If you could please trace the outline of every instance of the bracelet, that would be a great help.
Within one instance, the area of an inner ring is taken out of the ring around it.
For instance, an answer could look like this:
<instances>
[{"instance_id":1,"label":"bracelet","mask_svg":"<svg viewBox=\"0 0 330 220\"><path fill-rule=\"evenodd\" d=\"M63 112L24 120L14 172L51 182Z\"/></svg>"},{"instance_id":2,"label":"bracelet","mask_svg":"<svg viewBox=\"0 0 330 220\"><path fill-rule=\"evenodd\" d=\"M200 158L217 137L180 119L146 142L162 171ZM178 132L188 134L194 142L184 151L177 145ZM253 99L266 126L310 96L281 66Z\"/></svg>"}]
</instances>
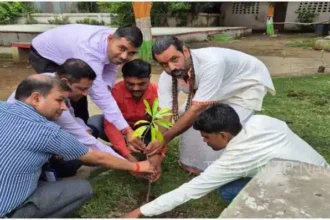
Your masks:
<instances>
[{"instance_id":1,"label":"bracelet","mask_svg":"<svg viewBox=\"0 0 330 220\"><path fill-rule=\"evenodd\" d=\"M136 168L135 172L140 172L140 166L138 162L134 163L136 164Z\"/></svg>"},{"instance_id":2,"label":"bracelet","mask_svg":"<svg viewBox=\"0 0 330 220\"><path fill-rule=\"evenodd\" d=\"M130 132L133 131L130 127L126 127L128 128L123 129L121 133L124 135L125 135Z\"/></svg>"}]
</instances>

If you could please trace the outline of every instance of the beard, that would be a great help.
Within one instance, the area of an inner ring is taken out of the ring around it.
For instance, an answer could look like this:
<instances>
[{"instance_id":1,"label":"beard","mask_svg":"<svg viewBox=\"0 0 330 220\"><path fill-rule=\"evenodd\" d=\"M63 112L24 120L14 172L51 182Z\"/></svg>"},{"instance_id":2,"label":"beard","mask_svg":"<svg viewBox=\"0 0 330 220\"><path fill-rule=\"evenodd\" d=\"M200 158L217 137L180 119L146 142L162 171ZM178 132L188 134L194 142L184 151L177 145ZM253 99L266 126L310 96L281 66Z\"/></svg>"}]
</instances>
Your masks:
<instances>
[{"instance_id":1,"label":"beard","mask_svg":"<svg viewBox=\"0 0 330 220\"><path fill-rule=\"evenodd\" d=\"M188 73L191 67L191 63L190 59L185 58L185 67L182 69L175 69L172 71L170 73L171 76L177 79L182 79L186 82L188 81L189 77Z\"/></svg>"}]
</instances>

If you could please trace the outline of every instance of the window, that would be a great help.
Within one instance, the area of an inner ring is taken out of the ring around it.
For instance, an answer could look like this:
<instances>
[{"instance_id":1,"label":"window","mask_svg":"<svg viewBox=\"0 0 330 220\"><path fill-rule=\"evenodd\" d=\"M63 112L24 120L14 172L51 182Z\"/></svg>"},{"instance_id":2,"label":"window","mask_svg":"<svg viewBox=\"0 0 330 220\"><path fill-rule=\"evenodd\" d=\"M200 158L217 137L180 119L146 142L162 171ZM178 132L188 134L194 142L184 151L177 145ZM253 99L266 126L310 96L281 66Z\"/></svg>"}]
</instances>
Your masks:
<instances>
[{"instance_id":1,"label":"window","mask_svg":"<svg viewBox=\"0 0 330 220\"><path fill-rule=\"evenodd\" d=\"M234 4L233 2L232 14L259 14L259 2L235 2Z\"/></svg>"},{"instance_id":2,"label":"window","mask_svg":"<svg viewBox=\"0 0 330 220\"><path fill-rule=\"evenodd\" d=\"M305 9L311 10L314 13L323 13L330 12L330 2L301 2L298 9L300 10Z\"/></svg>"}]
</instances>

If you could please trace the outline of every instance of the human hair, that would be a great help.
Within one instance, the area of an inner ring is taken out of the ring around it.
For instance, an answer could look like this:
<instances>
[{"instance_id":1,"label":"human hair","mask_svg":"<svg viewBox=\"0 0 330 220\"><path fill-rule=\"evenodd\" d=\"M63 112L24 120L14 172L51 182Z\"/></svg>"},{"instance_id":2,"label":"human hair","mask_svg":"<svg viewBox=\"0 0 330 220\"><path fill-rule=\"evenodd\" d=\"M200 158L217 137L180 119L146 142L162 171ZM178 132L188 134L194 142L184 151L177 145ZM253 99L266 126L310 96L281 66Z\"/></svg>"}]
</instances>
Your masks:
<instances>
[{"instance_id":1,"label":"human hair","mask_svg":"<svg viewBox=\"0 0 330 220\"><path fill-rule=\"evenodd\" d=\"M95 80L96 76L96 74L94 71L87 63L80 59L70 58L65 61L62 65L60 65L56 72L57 74L60 78L64 77L68 79L71 83L76 83L81 81L79 80L86 78L89 80Z\"/></svg>"},{"instance_id":2,"label":"human hair","mask_svg":"<svg viewBox=\"0 0 330 220\"><path fill-rule=\"evenodd\" d=\"M33 75L22 81L18 86L16 90L15 99L21 101L22 101L31 96L32 93L37 92L41 94L42 96L47 97L51 90L55 88L57 88L61 91L71 91L71 89L68 84L64 81L63 81L56 77L45 75Z\"/></svg>"},{"instance_id":3,"label":"human hair","mask_svg":"<svg viewBox=\"0 0 330 220\"><path fill-rule=\"evenodd\" d=\"M113 35L116 39L125 38L135 47L137 48L141 46L143 42L143 36L141 31L138 27L134 26L121 26L115 31Z\"/></svg>"},{"instance_id":4,"label":"human hair","mask_svg":"<svg viewBox=\"0 0 330 220\"><path fill-rule=\"evenodd\" d=\"M130 77L145 78L149 78L151 73L151 66L148 62L144 61L141 59L134 59L134 60L127 62L123 65L122 69L123 77Z\"/></svg>"},{"instance_id":5,"label":"human hair","mask_svg":"<svg viewBox=\"0 0 330 220\"><path fill-rule=\"evenodd\" d=\"M197 117L194 122L193 127L195 130L202 131L207 133L211 133L228 132L235 136L241 131L242 127L239 116L233 108L226 104L214 104L208 108Z\"/></svg>"},{"instance_id":6,"label":"human hair","mask_svg":"<svg viewBox=\"0 0 330 220\"><path fill-rule=\"evenodd\" d=\"M155 55L158 55L162 53L166 50L172 45L179 51L183 53L183 47L184 45L177 37L169 35L164 35L166 36L161 36L157 38L153 44L152 49L152 56L155 61L157 61L155 57Z\"/></svg>"}]
</instances>

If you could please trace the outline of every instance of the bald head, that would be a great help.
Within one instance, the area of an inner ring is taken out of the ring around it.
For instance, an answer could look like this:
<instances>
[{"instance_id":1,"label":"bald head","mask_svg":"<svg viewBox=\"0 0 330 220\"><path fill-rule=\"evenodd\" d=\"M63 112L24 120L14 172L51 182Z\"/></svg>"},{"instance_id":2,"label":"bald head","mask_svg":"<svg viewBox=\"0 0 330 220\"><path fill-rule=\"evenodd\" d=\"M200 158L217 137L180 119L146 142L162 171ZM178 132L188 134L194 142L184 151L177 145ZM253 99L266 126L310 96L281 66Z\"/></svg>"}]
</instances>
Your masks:
<instances>
[{"instance_id":1,"label":"bald head","mask_svg":"<svg viewBox=\"0 0 330 220\"><path fill-rule=\"evenodd\" d=\"M59 78L46 75L39 74L35 74L30 76L24 80L18 85L15 96L15 99L22 101L31 96L31 94L37 92L41 94L41 95L45 97L49 94L52 89L56 88L60 90L61 91L71 91L70 87L63 81L62 82Z\"/></svg>"}]
</instances>

